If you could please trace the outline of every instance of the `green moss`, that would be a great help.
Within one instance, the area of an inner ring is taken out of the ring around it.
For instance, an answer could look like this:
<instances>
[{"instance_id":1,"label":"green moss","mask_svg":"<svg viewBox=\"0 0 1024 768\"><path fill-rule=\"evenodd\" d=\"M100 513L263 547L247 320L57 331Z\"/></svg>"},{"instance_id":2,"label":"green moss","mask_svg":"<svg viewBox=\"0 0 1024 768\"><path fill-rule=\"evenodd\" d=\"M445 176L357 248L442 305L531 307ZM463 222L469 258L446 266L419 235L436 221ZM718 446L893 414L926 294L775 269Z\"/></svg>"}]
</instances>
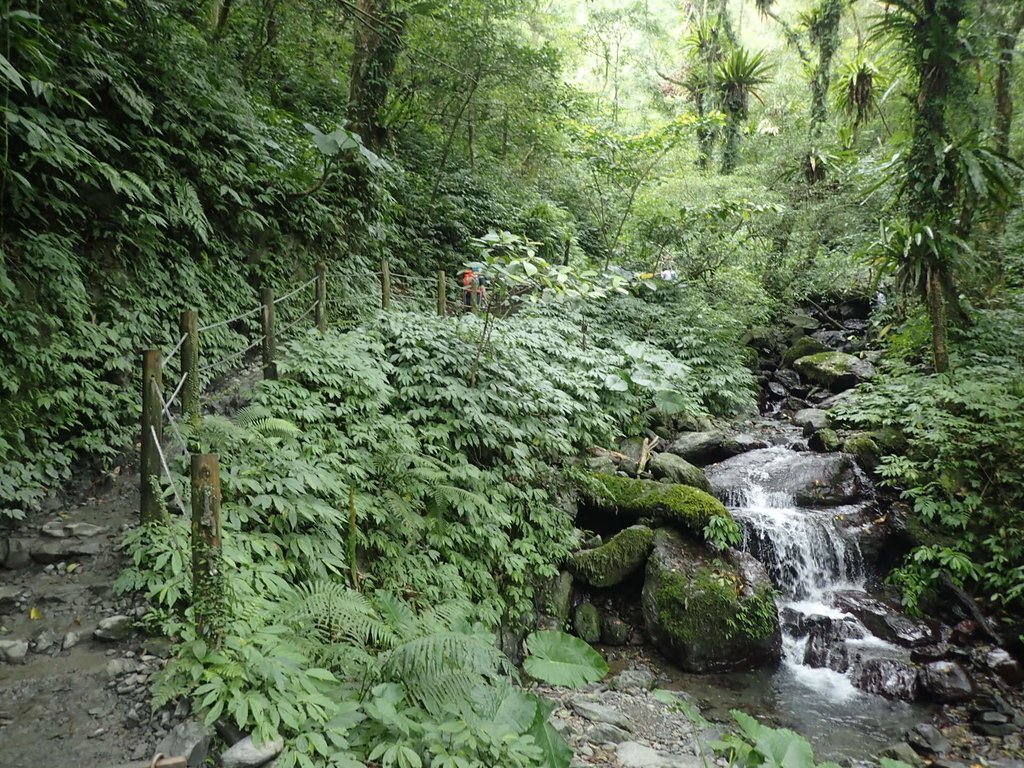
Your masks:
<instances>
[{"instance_id":1,"label":"green moss","mask_svg":"<svg viewBox=\"0 0 1024 768\"><path fill-rule=\"evenodd\" d=\"M880 461L880 450L878 444L869 434L861 433L849 437L843 444L843 451L853 455L861 466L865 469L872 471L877 467Z\"/></svg>"},{"instance_id":2,"label":"green moss","mask_svg":"<svg viewBox=\"0 0 1024 768\"><path fill-rule=\"evenodd\" d=\"M773 589L768 585L761 585L749 597L740 597L736 575L730 571L720 571L702 567L690 576L669 570L662 572L658 601L658 619L673 637L684 643L700 643L706 645L742 638L757 641L768 639L775 633L776 608Z\"/></svg>"},{"instance_id":3,"label":"green moss","mask_svg":"<svg viewBox=\"0 0 1024 768\"><path fill-rule=\"evenodd\" d=\"M620 583L631 573L644 563L653 546L654 532L648 527L639 525L630 527L618 533L604 545L593 549L580 551L571 556L570 567L576 576L591 586L606 587Z\"/></svg>"},{"instance_id":4,"label":"green moss","mask_svg":"<svg viewBox=\"0 0 1024 768\"><path fill-rule=\"evenodd\" d=\"M596 506L612 507L617 511L631 514L636 517L649 516L664 521L674 527L703 539L705 528L713 517L723 518L732 521L730 513L718 499L699 489L683 485L660 483L597 473L593 476L603 487L602 497L591 499Z\"/></svg>"},{"instance_id":5,"label":"green moss","mask_svg":"<svg viewBox=\"0 0 1024 768\"><path fill-rule=\"evenodd\" d=\"M783 356L783 363L787 366L792 366L797 359L824 352L830 351L828 347L810 336L804 336L796 341L793 345L789 347Z\"/></svg>"},{"instance_id":6,"label":"green moss","mask_svg":"<svg viewBox=\"0 0 1024 768\"><path fill-rule=\"evenodd\" d=\"M597 608L590 603L585 602L577 606L573 618L573 625L577 636L589 643L598 643L601 638L601 619Z\"/></svg>"},{"instance_id":7,"label":"green moss","mask_svg":"<svg viewBox=\"0 0 1024 768\"><path fill-rule=\"evenodd\" d=\"M809 444L812 450L823 452L834 452L838 450L840 446L840 440L838 435L834 429L825 428L814 432L810 439Z\"/></svg>"}]
</instances>

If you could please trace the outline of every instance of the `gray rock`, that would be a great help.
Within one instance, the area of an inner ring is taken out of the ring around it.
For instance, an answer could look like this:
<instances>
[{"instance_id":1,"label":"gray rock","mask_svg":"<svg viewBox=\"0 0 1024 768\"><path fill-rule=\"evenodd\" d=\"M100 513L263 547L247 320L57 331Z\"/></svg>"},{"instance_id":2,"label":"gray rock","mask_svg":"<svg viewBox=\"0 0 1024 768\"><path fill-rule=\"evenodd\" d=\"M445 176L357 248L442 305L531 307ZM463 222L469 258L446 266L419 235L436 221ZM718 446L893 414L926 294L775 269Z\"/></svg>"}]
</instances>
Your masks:
<instances>
[{"instance_id":1,"label":"gray rock","mask_svg":"<svg viewBox=\"0 0 1024 768\"><path fill-rule=\"evenodd\" d=\"M585 732L585 738L592 743L597 744L618 744L630 740L631 736L626 730L617 726L606 723L598 723Z\"/></svg>"},{"instance_id":2,"label":"gray rock","mask_svg":"<svg viewBox=\"0 0 1024 768\"><path fill-rule=\"evenodd\" d=\"M37 542L32 547L30 555L32 560L41 564L56 564L74 557L83 556L94 556L100 554L103 546L102 542L81 542L71 538Z\"/></svg>"},{"instance_id":3,"label":"gray rock","mask_svg":"<svg viewBox=\"0 0 1024 768\"><path fill-rule=\"evenodd\" d=\"M221 755L221 768L256 768L267 763L282 751L284 744L281 738L257 746L251 736L247 736Z\"/></svg>"},{"instance_id":4,"label":"gray rock","mask_svg":"<svg viewBox=\"0 0 1024 768\"><path fill-rule=\"evenodd\" d=\"M587 601L576 606L573 615L573 625L575 632L580 638L589 643L598 643L601 636L601 619L597 608Z\"/></svg>"},{"instance_id":5,"label":"gray rock","mask_svg":"<svg viewBox=\"0 0 1024 768\"><path fill-rule=\"evenodd\" d=\"M904 742L900 742L884 749L879 752L879 757L885 757L901 761L915 767L925 765L925 762L910 745Z\"/></svg>"},{"instance_id":6,"label":"gray rock","mask_svg":"<svg viewBox=\"0 0 1024 768\"><path fill-rule=\"evenodd\" d=\"M622 645L626 644L631 633L631 629L629 625L617 616L611 614L607 614L602 617L601 630L601 634L602 642L609 645Z\"/></svg>"},{"instance_id":7,"label":"gray rock","mask_svg":"<svg viewBox=\"0 0 1024 768\"><path fill-rule=\"evenodd\" d=\"M895 603L888 603L855 590L837 592L834 599L834 605L844 611L852 614L866 626L870 632L884 639L899 645L912 648L937 644L940 638L937 625L923 620L913 619L903 614Z\"/></svg>"},{"instance_id":8,"label":"gray rock","mask_svg":"<svg viewBox=\"0 0 1024 768\"><path fill-rule=\"evenodd\" d=\"M603 723L613 725L632 732L632 723L628 717L614 708L602 704L592 699L579 696L571 698L569 703L573 710L582 717L596 723Z\"/></svg>"},{"instance_id":9,"label":"gray rock","mask_svg":"<svg viewBox=\"0 0 1024 768\"><path fill-rule=\"evenodd\" d=\"M69 631L64 636L62 643L62 650L69 650L78 644L80 640L80 636L77 632Z\"/></svg>"},{"instance_id":10,"label":"gray rock","mask_svg":"<svg viewBox=\"0 0 1024 768\"><path fill-rule=\"evenodd\" d=\"M105 666L105 673L108 678L113 678L130 673L135 672L142 668L141 664L133 659L121 658L115 658L108 661ZM165 754L176 754L167 751Z\"/></svg>"},{"instance_id":11,"label":"gray rock","mask_svg":"<svg viewBox=\"0 0 1024 768\"><path fill-rule=\"evenodd\" d=\"M538 591L537 606L541 614L552 617L560 630L564 627L569 618L573 585L573 575L567 571L561 571L558 576L553 578Z\"/></svg>"},{"instance_id":12,"label":"gray rock","mask_svg":"<svg viewBox=\"0 0 1024 768\"><path fill-rule=\"evenodd\" d=\"M724 432L716 431L682 433L668 446L667 450L693 464L702 465L721 460L736 455L737 451L728 446L728 437Z\"/></svg>"},{"instance_id":13,"label":"gray rock","mask_svg":"<svg viewBox=\"0 0 1024 768\"><path fill-rule=\"evenodd\" d=\"M787 494L800 506L831 506L850 503L866 497L870 494L870 485L851 457L845 454L831 454L795 453L783 448L775 447L749 452L729 459L709 468L707 474L716 495L723 499L745 488L752 474L758 476L760 484L768 491Z\"/></svg>"},{"instance_id":14,"label":"gray rock","mask_svg":"<svg viewBox=\"0 0 1024 768\"><path fill-rule=\"evenodd\" d=\"M2 556L2 564L4 568L13 570L27 567L30 563L31 559L28 545L26 540L13 538L7 539L0 539L0 556Z\"/></svg>"},{"instance_id":15,"label":"gray rock","mask_svg":"<svg viewBox=\"0 0 1024 768\"><path fill-rule=\"evenodd\" d=\"M986 663L989 668L1002 677L1005 681L1011 685L1015 685L1021 682L1024 677L1020 663L1015 659L1005 650L1001 648L993 648L986 656Z\"/></svg>"},{"instance_id":16,"label":"gray rock","mask_svg":"<svg viewBox=\"0 0 1024 768\"><path fill-rule=\"evenodd\" d=\"M919 688L918 681L918 670L914 665L899 659L876 658L862 659L858 658L853 664L850 681L858 688L869 693L877 694L890 699L913 701L918 697Z\"/></svg>"},{"instance_id":17,"label":"gray rock","mask_svg":"<svg viewBox=\"0 0 1024 768\"><path fill-rule=\"evenodd\" d=\"M20 664L24 662L29 650L29 642L22 640L0 640L0 659L11 664Z\"/></svg>"},{"instance_id":18,"label":"gray rock","mask_svg":"<svg viewBox=\"0 0 1024 768\"><path fill-rule=\"evenodd\" d=\"M58 637L55 631L49 628L45 628L36 633L34 640L34 651L41 654L46 652L57 645L58 641Z\"/></svg>"},{"instance_id":19,"label":"gray rock","mask_svg":"<svg viewBox=\"0 0 1024 768\"><path fill-rule=\"evenodd\" d=\"M802 428L804 436L808 437L817 431L828 427L828 420L827 413L823 410L812 408L798 410L791 419L793 424Z\"/></svg>"},{"instance_id":20,"label":"gray rock","mask_svg":"<svg viewBox=\"0 0 1024 768\"><path fill-rule=\"evenodd\" d=\"M974 685L966 670L960 664L950 661L939 661L924 665L919 674L919 680L922 691L932 700L944 703L950 703L968 700L974 696Z\"/></svg>"},{"instance_id":21,"label":"gray rock","mask_svg":"<svg viewBox=\"0 0 1024 768\"><path fill-rule=\"evenodd\" d=\"M0 586L0 613L4 613L11 612L17 609L18 599L22 592L20 587L10 585L8 586Z\"/></svg>"},{"instance_id":22,"label":"gray rock","mask_svg":"<svg viewBox=\"0 0 1024 768\"><path fill-rule=\"evenodd\" d=\"M906 735L906 740L917 752L928 755L943 755L949 752L952 748L950 741L933 725L926 723L922 723L913 727Z\"/></svg>"},{"instance_id":23,"label":"gray rock","mask_svg":"<svg viewBox=\"0 0 1024 768\"><path fill-rule=\"evenodd\" d=\"M129 616L121 615L116 615L101 620L98 627L94 632L94 636L99 639L107 641L118 641L124 639L130 635L132 631L133 620Z\"/></svg>"},{"instance_id":24,"label":"gray rock","mask_svg":"<svg viewBox=\"0 0 1024 768\"><path fill-rule=\"evenodd\" d=\"M794 363L794 367L802 377L814 383L827 388L836 393L844 391L874 377L875 373L874 367L869 362L842 352L821 352L797 359Z\"/></svg>"},{"instance_id":25,"label":"gray rock","mask_svg":"<svg viewBox=\"0 0 1024 768\"><path fill-rule=\"evenodd\" d=\"M61 539L66 538L69 534L62 521L57 520L48 522L41 526L40 531L43 535Z\"/></svg>"},{"instance_id":26,"label":"gray rock","mask_svg":"<svg viewBox=\"0 0 1024 768\"><path fill-rule=\"evenodd\" d=\"M610 680L610 686L614 689L619 691L640 690L650 690L654 688L656 681L656 677L652 671L640 669L628 669L621 672Z\"/></svg>"},{"instance_id":27,"label":"gray rock","mask_svg":"<svg viewBox=\"0 0 1024 768\"><path fill-rule=\"evenodd\" d=\"M64 524L64 530L69 534L81 538L91 538L108 532L108 528L86 522L81 521Z\"/></svg>"},{"instance_id":28,"label":"gray rock","mask_svg":"<svg viewBox=\"0 0 1024 768\"><path fill-rule=\"evenodd\" d=\"M616 747L616 756L621 768L704 768L704 764L698 757L691 755L679 755L660 752L646 745L636 742L623 742Z\"/></svg>"},{"instance_id":29,"label":"gray rock","mask_svg":"<svg viewBox=\"0 0 1024 768\"><path fill-rule=\"evenodd\" d=\"M156 752L172 756L185 756L189 768L197 768L204 763L209 753L213 730L197 721L187 720L175 726L164 738L156 748Z\"/></svg>"},{"instance_id":30,"label":"gray rock","mask_svg":"<svg viewBox=\"0 0 1024 768\"><path fill-rule=\"evenodd\" d=\"M653 454L649 466L652 475L657 479L665 479L675 484L688 485L709 492L710 485L703 471L676 454L667 452Z\"/></svg>"}]
</instances>

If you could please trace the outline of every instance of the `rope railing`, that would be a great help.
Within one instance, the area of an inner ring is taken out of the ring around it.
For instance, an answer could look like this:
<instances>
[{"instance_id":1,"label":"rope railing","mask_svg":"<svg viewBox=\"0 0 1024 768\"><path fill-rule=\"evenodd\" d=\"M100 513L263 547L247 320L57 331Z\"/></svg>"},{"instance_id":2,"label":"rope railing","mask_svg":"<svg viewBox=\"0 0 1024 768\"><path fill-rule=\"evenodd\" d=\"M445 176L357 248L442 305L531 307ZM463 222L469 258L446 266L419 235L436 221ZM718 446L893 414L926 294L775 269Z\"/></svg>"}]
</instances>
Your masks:
<instances>
[{"instance_id":1,"label":"rope railing","mask_svg":"<svg viewBox=\"0 0 1024 768\"><path fill-rule=\"evenodd\" d=\"M184 510L185 508L183 501L173 477L170 472L168 465L157 434L154 426L150 426L151 435L158 454L161 465L168 482L172 489L180 509Z\"/></svg>"},{"instance_id":2,"label":"rope railing","mask_svg":"<svg viewBox=\"0 0 1024 768\"><path fill-rule=\"evenodd\" d=\"M261 311L261 307L257 307L246 311L234 316L202 326L198 327L198 332L205 332L237 322L253 315L257 314Z\"/></svg>"},{"instance_id":3,"label":"rope railing","mask_svg":"<svg viewBox=\"0 0 1024 768\"><path fill-rule=\"evenodd\" d=\"M296 295L315 283L319 279L319 275L318 275L284 296L279 298L275 299L275 303L279 305L285 303Z\"/></svg>"}]
</instances>

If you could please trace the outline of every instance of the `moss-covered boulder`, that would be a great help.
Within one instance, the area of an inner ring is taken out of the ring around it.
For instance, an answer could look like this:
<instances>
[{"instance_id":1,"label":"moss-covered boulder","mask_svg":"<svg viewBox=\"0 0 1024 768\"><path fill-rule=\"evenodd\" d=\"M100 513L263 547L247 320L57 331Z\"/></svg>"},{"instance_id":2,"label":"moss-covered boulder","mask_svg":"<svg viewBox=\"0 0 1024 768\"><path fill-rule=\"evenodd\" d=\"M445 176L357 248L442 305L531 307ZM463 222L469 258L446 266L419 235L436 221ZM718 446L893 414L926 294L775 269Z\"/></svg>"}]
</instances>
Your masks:
<instances>
[{"instance_id":1,"label":"moss-covered boulder","mask_svg":"<svg viewBox=\"0 0 1024 768\"><path fill-rule=\"evenodd\" d=\"M562 571L555 577L542 584L536 592L536 606L539 614L544 617L549 617L552 621L548 623L557 625L561 629L565 627L570 615L573 586L573 575L567 571Z\"/></svg>"},{"instance_id":2,"label":"moss-covered boulder","mask_svg":"<svg viewBox=\"0 0 1024 768\"><path fill-rule=\"evenodd\" d=\"M573 627L576 635L588 643L598 643L601 638L601 618L598 609L592 604L588 602L583 602L576 607L573 617Z\"/></svg>"},{"instance_id":3,"label":"moss-covered boulder","mask_svg":"<svg viewBox=\"0 0 1024 768\"><path fill-rule=\"evenodd\" d=\"M860 466L865 470L874 471L880 463L880 450L878 444L869 433L859 433L849 436L842 444L842 451L853 455Z\"/></svg>"},{"instance_id":4,"label":"moss-covered boulder","mask_svg":"<svg viewBox=\"0 0 1024 768\"><path fill-rule=\"evenodd\" d=\"M703 471L679 456L666 452L661 452L653 455L649 464L650 471L656 479L663 479L675 484L687 485L710 493L710 485Z\"/></svg>"},{"instance_id":5,"label":"moss-covered boulder","mask_svg":"<svg viewBox=\"0 0 1024 768\"><path fill-rule=\"evenodd\" d=\"M570 560L570 570L581 581L593 587L609 587L620 583L644 564L653 544L654 532L644 525L636 525L622 530L603 545L593 549L582 550L573 554Z\"/></svg>"},{"instance_id":6,"label":"moss-covered boulder","mask_svg":"<svg viewBox=\"0 0 1024 768\"><path fill-rule=\"evenodd\" d=\"M621 516L627 521L635 521L641 518L653 519L703 539L703 531L712 518L719 517L732 521L732 517L722 502L705 491L689 486L600 474L592 475L598 482L597 492L588 499L590 506L600 511L613 513Z\"/></svg>"},{"instance_id":7,"label":"moss-covered boulder","mask_svg":"<svg viewBox=\"0 0 1024 768\"><path fill-rule=\"evenodd\" d=\"M808 442L809 447L815 451L829 453L839 450L841 443L838 433L835 430L828 428L818 430L812 434Z\"/></svg>"},{"instance_id":8,"label":"moss-covered boulder","mask_svg":"<svg viewBox=\"0 0 1024 768\"><path fill-rule=\"evenodd\" d=\"M791 367L796 360L807 356L830 351L828 347L813 337L805 336L799 339L788 348L783 356L783 364L787 367Z\"/></svg>"},{"instance_id":9,"label":"moss-covered boulder","mask_svg":"<svg viewBox=\"0 0 1024 768\"><path fill-rule=\"evenodd\" d=\"M851 388L856 385L873 377L875 373L874 368L869 362L848 354L840 352L829 351L814 354L797 359L794 363L794 367L806 380L837 393Z\"/></svg>"},{"instance_id":10,"label":"moss-covered boulder","mask_svg":"<svg viewBox=\"0 0 1024 768\"><path fill-rule=\"evenodd\" d=\"M611 614L606 614L602 620L602 642L608 645L624 645L628 642L631 632L630 626L619 617Z\"/></svg>"},{"instance_id":11,"label":"moss-covered boulder","mask_svg":"<svg viewBox=\"0 0 1024 768\"><path fill-rule=\"evenodd\" d=\"M754 668L776 663L781 659L781 636L773 589L763 566L746 553L730 551L727 562L715 559L703 548L688 541L673 531L661 529L656 532L654 548L648 560L642 598L642 606L646 629L652 640L669 659L686 671L702 673Z\"/></svg>"}]
</instances>

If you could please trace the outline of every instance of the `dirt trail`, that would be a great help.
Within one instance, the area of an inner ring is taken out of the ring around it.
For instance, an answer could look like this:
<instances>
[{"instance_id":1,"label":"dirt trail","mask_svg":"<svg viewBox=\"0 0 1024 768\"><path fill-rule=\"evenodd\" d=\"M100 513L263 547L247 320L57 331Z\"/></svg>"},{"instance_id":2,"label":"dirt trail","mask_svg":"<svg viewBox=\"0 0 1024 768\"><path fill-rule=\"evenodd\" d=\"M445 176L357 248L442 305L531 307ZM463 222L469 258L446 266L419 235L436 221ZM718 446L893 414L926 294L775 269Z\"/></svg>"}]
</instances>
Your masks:
<instances>
[{"instance_id":1,"label":"dirt trail","mask_svg":"<svg viewBox=\"0 0 1024 768\"><path fill-rule=\"evenodd\" d=\"M105 477L105 487L82 487L8 531L0 530L0 669L0 768L33 768L64 763L99 768L149 756L174 717L170 711L151 713L149 702L149 678L162 664L160 644L145 640L133 626L139 611L130 599L116 598L111 588L125 561L116 546L124 527L137 521L138 476L133 472ZM102 620L119 615L127 617L121 628L110 630L117 639L103 640L93 635Z\"/></svg>"}]
</instances>

